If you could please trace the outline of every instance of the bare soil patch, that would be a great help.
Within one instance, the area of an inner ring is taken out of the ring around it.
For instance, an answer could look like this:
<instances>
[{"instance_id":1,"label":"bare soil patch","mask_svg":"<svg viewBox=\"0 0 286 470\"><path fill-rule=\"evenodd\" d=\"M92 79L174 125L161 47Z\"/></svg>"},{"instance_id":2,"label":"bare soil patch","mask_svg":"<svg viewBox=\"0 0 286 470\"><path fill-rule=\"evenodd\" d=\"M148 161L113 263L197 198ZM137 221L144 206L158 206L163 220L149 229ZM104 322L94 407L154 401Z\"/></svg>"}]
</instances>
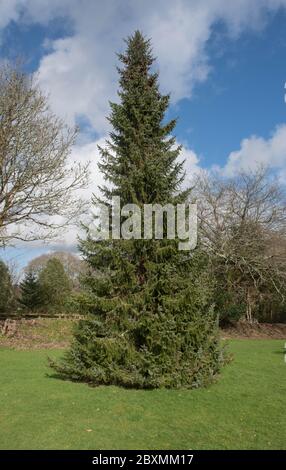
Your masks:
<instances>
[{"instance_id":1,"label":"bare soil patch","mask_svg":"<svg viewBox=\"0 0 286 470\"><path fill-rule=\"evenodd\" d=\"M235 338L240 339L246 338L259 339L286 339L286 324L282 323L273 323L275 324L267 323L258 323L250 324L246 322L239 322L235 325L226 327L221 330L222 338L227 339Z\"/></svg>"},{"instance_id":2,"label":"bare soil patch","mask_svg":"<svg viewBox=\"0 0 286 470\"><path fill-rule=\"evenodd\" d=\"M69 318L38 318L34 319L28 319L8 320L0 322L0 347L7 347L17 349L43 349L66 348L69 346L72 336L73 328L77 320Z\"/></svg>"}]
</instances>

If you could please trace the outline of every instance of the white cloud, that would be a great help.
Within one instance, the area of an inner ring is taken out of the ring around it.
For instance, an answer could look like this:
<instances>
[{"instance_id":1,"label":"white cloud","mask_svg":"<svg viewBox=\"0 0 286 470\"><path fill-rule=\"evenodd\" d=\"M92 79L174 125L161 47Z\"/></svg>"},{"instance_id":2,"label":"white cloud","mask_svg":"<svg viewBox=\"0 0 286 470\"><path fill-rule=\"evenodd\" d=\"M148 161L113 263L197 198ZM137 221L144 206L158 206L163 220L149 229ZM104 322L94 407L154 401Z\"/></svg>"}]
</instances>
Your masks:
<instances>
[{"instance_id":1,"label":"white cloud","mask_svg":"<svg viewBox=\"0 0 286 470\"><path fill-rule=\"evenodd\" d=\"M68 11L74 22L75 34L67 39L55 41L51 52L42 59L39 69L39 74L42 84L51 94L51 99L55 110L71 120L78 114L83 114L90 120L93 127L99 132L105 133L108 125L105 117L108 113L108 100L116 99L117 80L115 52L121 50L124 45L122 39L139 27L152 40L159 70L161 87L164 92L171 92L172 101L176 102L184 97L191 97L194 85L198 82L206 79L209 72L208 58L206 45L211 36L212 28L215 22L221 19L226 22L229 33L237 35L246 28L258 27L262 25L265 11L286 3L286 0L255 0L251 3L247 0L199 0L157 0L156 2L149 0L119 2L114 0L108 0L104 2L83 2L85 8L75 1Z\"/></svg>"},{"instance_id":2,"label":"white cloud","mask_svg":"<svg viewBox=\"0 0 286 470\"><path fill-rule=\"evenodd\" d=\"M197 154L191 149L187 146L186 145L182 147L182 150L179 158L181 161L184 160L184 169L186 174L185 179L183 186L184 187L189 187L192 183L193 179L197 174L201 172L202 169L200 165L200 160Z\"/></svg>"},{"instance_id":3,"label":"white cloud","mask_svg":"<svg viewBox=\"0 0 286 470\"><path fill-rule=\"evenodd\" d=\"M93 194L99 196L99 186L103 186L104 182L103 176L98 167L98 163L100 162L100 154L98 146L104 147L105 145L106 137L103 137L95 141L92 141L80 146L75 146L71 154L70 159L71 162L75 161L84 164L90 161L90 168L89 166L90 174L90 183L86 189L80 190L82 195L85 199L90 200Z\"/></svg>"},{"instance_id":4,"label":"white cloud","mask_svg":"<svg viewBox=\"0 0 286 470\"><path fill-rule=\"evenodd\" d=\"M86 37L79 36L75 36L70 38L60 39L53 43L53 52L47 55L42 59L39 71L39 80L42 88L48 91L50 95L50 102L52 107L55 112L63 117L68 123L74 123L76 116L83 116L89 119L91 126L98 132L103 133L106 129L107 125L106 116L108 112L108 100L116 99L115 88L112 83L114 75L112 68L108 62L107 63L100 47L96 43L91 51L89 42Z\"/></svg>"},{"instance_id":5,"label":"white cloud","mask_svg":"<svg viewBox=\"0 0 286 470\"><path fill-rule=\"evenodd\" d=\"M286 163L286 123L277 127L268 140L255 135L242 140L239 150L231 152L228 158L227 162L222 171L225 176L233 176L241 170L253 170L258 166L264 166L272 168L282 174L285 173Z\"/></svg>"},{"instance_id":6,"label":"white cloud","mask_svg":"<svg viewBox=\"0 0 286 470\"><path fill-rule=\"evenodd\" d=\"M0 0L0 28L3 28L8 25L10 21L32 22L36 22L44 24L48 22L55 17L68 14L68 7L73 8L79 0Z\"/></svg>"},{"instance_id":7,"label":"white cloud","mask_svg":"<svg viewBox=\"0 0 286 470\"><path fill-rule=\"evenodd\" d=\"M100 160L100 155L98 145L103 146L105 145L105 138L103 137L98 140L86 143L82 145L75 146L69 158L71 166L74 161L78 163L79 162L83 165L88 162L90 163L89 170L90 172L89 183L87 187L83 189L77 190L76 195L89 203L89 208L87 214L84 215L71 226L57 237L55 241L52 242L52 246L60 244L65 245L72 248L77 245L77 240L78 236L83 236L83 232L80 227L80 222L89 223L90 219L92 216L92 206L91 201L93 195L100 196L99 187L104 184L104 178L98 167L98 164Z\"/></svg>"},{"instance_id":8,"label":"white cloud","mask_svg":"<svg viewBox=\"0 0 286 470\"><path fill-rule=\"evenodd\" d=\"M10 21L14 20L14 21L18 19L19 15L19 8L21 4L22 3L17 0L1 0L0 5L0 28L4 28Z\"/></svg>"}]
</instances>

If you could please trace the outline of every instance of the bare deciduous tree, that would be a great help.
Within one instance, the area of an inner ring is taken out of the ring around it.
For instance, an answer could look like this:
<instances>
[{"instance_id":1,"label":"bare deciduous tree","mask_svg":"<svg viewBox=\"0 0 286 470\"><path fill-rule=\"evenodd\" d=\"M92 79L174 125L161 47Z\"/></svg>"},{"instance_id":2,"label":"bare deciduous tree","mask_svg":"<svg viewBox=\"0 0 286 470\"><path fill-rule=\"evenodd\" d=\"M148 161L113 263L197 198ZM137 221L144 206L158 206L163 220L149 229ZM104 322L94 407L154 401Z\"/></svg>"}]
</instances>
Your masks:
<instances>
[{"instance_id":1,"label":"bare deciduous tree","mask_svg":"<svg viewBox=\"0 0 286 470\"><path fill-rule=\"evenodd\" d=\"M61 251L56 251L51 253L43 254L31 260L25 268L25 272L27 273L31 272L37 276L46 266L48 261L55 258L61 261L66 273L72 282L74 288L78 290L80 283L79 285L80 276L86 272L87 268L85 262L78 256L73 254L69 252Z\"/></svg>"},{"instance_id":2,"label":"bare deciduous tree","mask_svg":"<svg viewBox=\"0 0 286 470\"><path fill-rule=\"evenodd\" d=\"M253 321L253 312L266 292L273 291L284 303L286 294L286 248L285 237L286 215L285 193L283 189L265 168L259 168L253 172L241 172L236 178L224 179L218 176L204 174L199 176L196 183L196 194L198 201L200 228L200 237L203 247L211 256L216 276L220 284L220 289L226 292L230 291L234 293L238 303L241 298L245 305L245 316L248 321Z\"/></svg>"},{"instance_id":3,"label":"bare deciduous tree","mask_svg":"<svg viewBox=\"0 0 286 470\"><path fill-rule=\"evenodd\" d=\"M51 112L47 103L47 99L40 90L34 78L24 73L18 68L5 64L0 67L0 246L7 244L13 240L32 240L49 238L54 234L56 229L74 220L83 209L83 201L73 193L86 185L89 165L69 162L70 153L78 130L69 128Z\"/></svg>"}]
</instances>

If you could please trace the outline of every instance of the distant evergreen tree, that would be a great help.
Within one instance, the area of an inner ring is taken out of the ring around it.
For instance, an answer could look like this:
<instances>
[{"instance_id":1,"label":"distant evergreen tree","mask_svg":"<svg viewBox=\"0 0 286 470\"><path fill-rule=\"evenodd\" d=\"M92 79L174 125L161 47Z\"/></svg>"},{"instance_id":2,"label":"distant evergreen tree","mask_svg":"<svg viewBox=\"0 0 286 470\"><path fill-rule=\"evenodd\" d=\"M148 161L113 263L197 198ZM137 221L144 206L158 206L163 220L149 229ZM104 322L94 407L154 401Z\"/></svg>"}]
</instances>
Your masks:
<instances>
[{"instance_id":1,"label":"distant evergreen tree","mask_svg":"<svg viewBox=\"0 0 286 470\"><path fill-rule=\"evenodd\" d=\"M64 309L67 298L71 290L71 282L65 271L64 267L60 260L56 258L52 258L47 261L46 266L42 270L39 275L39 282L41 293L41 297L43 305L46 310L60 313L61 310Z\"/></svg>"},{"instance_id":2,"label":"distant evergreen tree","mask_svg":"<svg viewBox=\"0 0 286 470\"><path fill-rule=\"evenodd\" d=\"M87 319L80 321L71 348L60 362L50 363L62 377L97 384L117 384L129 387L147 388L158 387L200 387L211 382L220 369L223 357L219 342L217 322L211 307L212 285L204 265L204 261L198 254L178 251L178 240L168 240L165 233L163 240L120 240L94 241L88 231L87 239L81 242L81 251L90 269L90 274L84 279L84 286L87 292L84 306L88 313ZM124 67L119 70L120 79L119 104L111 102L111 115L109 120L113 128L105 148L100 148L102 158L101 169L111 186L102 188L102 201L110 205L112 196L121 196L121 204L136 203L141 207L145 204L160 204L184 202L189 194L188 190L180 192L180 186L184 178L183 163L177 160L181 148L175 146L175 138L169 135L177 121L164 122L164 116L169 104L169 96L160 95L158 84L158 74L150 71L154 60L149 42L137 31L127 42L127 52L118 56Z\"/></svg>"},{"instance_id":3,"label":"distant evergreen tree","mask_svg":"<svg viewBox=\"0 0 286 470\"><path fill-rule=\"evenodd\" d=\"M0 313L7 313L10 309L12 304L13 296L13 287L8 267L6 265L1 259L0 261Z\"/></svg>"},{"instance_id":4,"label":"distant evergreen tree","mask_svg":"<svg viewBox=\"0 0 286 470\"><path fill-rule=\"evenodd\" d=\"M31 272L27 272L24 279L20 284L20 290L21 296L19 300L21 305L28 310L35 311L41 308L43 303L41 294L41 290L39 282L36 275Z\"/></svg>"}]
</instances>

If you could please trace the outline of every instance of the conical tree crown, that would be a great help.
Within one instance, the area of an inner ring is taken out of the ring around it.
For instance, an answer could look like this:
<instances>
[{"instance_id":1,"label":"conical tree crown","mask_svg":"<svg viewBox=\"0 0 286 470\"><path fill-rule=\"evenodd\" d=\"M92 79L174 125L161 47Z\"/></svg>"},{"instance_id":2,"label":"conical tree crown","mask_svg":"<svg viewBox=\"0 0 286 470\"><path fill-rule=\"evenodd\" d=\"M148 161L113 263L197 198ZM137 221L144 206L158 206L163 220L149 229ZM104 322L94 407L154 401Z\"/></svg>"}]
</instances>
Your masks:
<instances>
[{"instance_id":1,"label":"conical tree crown","mask_svg":"<svg viewBox=\"0 0 286 470\"><path fill-rule=\"evenodd\" d=\"M111 183L112 189L105 187L101 189L107 202L114 195L121 196L122 204L133 203L140 205L147 203L162 203L169 202L173 198L183 179L183 162L176 162L181 147L175 146L175 138L168 136L177 123L175 119L165 124L164 119L169 103L170 95L162 95L159 90L158 83L158 74L150 69L154 61L149 40L146 40L140 32L136 31L127 41L127 49L125 54L119 54L119 58L124 67L118 69L120 77L119 83L120 87L119 93L120 103L111 103L111 113L109 120L113 128L106 148L99 148L103 159L100 167L107 181Z\"/></svg>"},{"instance_id":2,"label":"conical tree crown","mask_svg":"<svg viewBox=\"0 0 286 470\"><path fill-rule=\"evenodd\" d=\"M20 284L21 296L19 300L22 306L32 311L36 310L41 307L42 298L41 293L41 289L37 278L35 274L31 272L27 272L24 279Z\"/></svg>"},{"instance_id":3,"label":"conical tree crown","mask_svg":"<svg viewBox=\"0 0 286 470\"><path fill-rule=\"evenodd\" d=\"M52 365L62 376L95 384L113 384L143 388L158 387L198 387L211 382L220 368L222 361L216 319L211 308L212 284L205 270L205 260L177 249L177 240L169 240L164 227L163 238L151 239L122 239L94 240L89 232L86 240L81 241L80 249L91 271L84 281L86 297L81 305L87 316L78 326L72 346L61 363ZM128 39L126 53L118 55L123 67L119 69L120 78L119 103L111 103L111 115L109 119L113 129L106 147L100 149L102 158L101 168L109 185L102 189L104 202L111 205L113 196L121 196L121 206L134 202L142 208L142 204L163 205L178 201L183 202L188 192L179 192L184 175L181 162L177 160L181 147L175 147L175 138L170 136L176 121L165 122L165 115L169 102L169 96L161 95L158 85L158 75L152 71L153 58L150 43L138 31Z\"/></svg>"}]
</instances>

